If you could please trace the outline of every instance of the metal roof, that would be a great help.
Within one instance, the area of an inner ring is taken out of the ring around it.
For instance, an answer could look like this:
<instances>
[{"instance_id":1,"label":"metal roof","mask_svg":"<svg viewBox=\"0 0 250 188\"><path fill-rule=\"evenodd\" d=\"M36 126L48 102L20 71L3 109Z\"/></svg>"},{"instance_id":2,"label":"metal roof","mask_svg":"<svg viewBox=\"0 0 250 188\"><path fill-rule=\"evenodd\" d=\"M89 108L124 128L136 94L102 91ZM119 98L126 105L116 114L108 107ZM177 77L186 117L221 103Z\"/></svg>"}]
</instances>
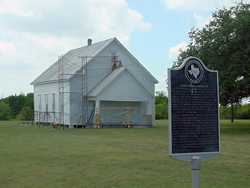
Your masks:
<instances>
[{"instance_id":1,"label":"metal roof","mask_svg":"<svg viewBox=\"0 0 250 188\"><path fill-rule=\"evenodd\" d=\"M35 84L53 81L58 80L59 68L58 63L61 59L63 66L63 72L64 74L63 79L68 79L79 70L82 68L82 61L80 57L86 56L93 57L95 56L101 51L108 45L116 39L112 38L99 42L91 44L93 45L81 47L76 49L73 49L69 51L47 69L30 84ZM87 62L88 62L92 59L88 57Z\"/></svg>"}]
</instances>

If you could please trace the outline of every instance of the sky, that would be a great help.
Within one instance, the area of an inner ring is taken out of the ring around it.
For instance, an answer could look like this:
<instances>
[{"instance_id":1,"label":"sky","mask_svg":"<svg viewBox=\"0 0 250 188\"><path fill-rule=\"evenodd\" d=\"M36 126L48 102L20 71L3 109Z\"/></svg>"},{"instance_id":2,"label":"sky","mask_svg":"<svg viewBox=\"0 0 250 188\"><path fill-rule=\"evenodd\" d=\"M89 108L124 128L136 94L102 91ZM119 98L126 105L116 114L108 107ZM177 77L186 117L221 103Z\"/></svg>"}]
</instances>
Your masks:
<instances>
[{"instance_id":1,"label":"sky","mask_svg":"<svg viewBox=\"0 0 250 188\"><path fill-rule=\"evenodd\" d=\"M166 82L167 70L172 64L178 55L180 50L184 50L189 41L188 34L192 27L201 28L210 20L212 12L220 8L229 7L235 4L239 0L131 0L45 0L41 1L27 0L0 0L0 98L15 94L33 92L33 87L29 84L49 66L57 60L59 56L65 53L71 49L80 47L86 45L87 38L92 38L94 42L100 41L113 37L117 37L128 49L156 78L159 82L156 86L156 91L166 91ZM245 0L244 2L250 3L250 0Z\"/></svg>"}]
</instances>

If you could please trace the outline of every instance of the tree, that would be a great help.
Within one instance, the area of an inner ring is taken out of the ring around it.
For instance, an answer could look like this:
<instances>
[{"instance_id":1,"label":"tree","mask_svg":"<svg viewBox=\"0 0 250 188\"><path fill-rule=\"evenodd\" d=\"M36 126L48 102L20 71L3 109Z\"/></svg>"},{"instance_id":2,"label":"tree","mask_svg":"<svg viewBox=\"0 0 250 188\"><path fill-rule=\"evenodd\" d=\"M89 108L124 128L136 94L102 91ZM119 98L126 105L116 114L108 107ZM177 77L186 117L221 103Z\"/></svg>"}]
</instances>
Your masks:
<instances>
[{"instance_id":1,"label":"tree","mask_svg":"<svg viewBox=\"0 0 250 188\"><path fill-rule=\"evenodd\" d=\"M25 98L25 104L23 105L30 107L33 111L34 109L34 104L33 93L28 93Z\"/></svg>"},{"instance_id":2,"label":"tree","mask_svg":"<svg viewBox=\"0 0 250 188\"><path fill-rule=\"evenodd\" d=\"M19 115L21 111L24 107L29 107L32 111L34 107L33 102L33 93L29 93L26 95L22 94L18 95L12 95L8 97L1 99L0 98L0 103L1 101L9 105L10 109L10 118L18 118L17 116Z\"/></svg>"},{"instance_id":3,"label":"tree","mask_svg":"<svg viewBox=\"0 0 250 188\"><path fill-rule=\"evenodd\" d=\"M21 95L23 94L19 95L14 95L7 97L8 104L10 105L11 110L12 118L14 118L18 115L25 103L25 95Z\"/></svg>"},{"instance_id":4,"label":"tree","mask_svg":"<svg viewBox=\"0 0 250 188\"><path fill-rule=\"evenodd\" d=\"M156 119L167 119L168 117L168 100L166 95L162 92L156 92L155 102L156 110Z\"/></svg>"},{"instance_id":5,"label":"tree","mask_svg":"<svg viewBox=\"0 0 250 188\"><path fill-rule=\"evenodd\" d=\"M20 112L17 117L17 119L22 120L32 120L33 118L33 110L28 106L24 106Z\"/></svg>"},{"instance_id":6,"label":"tree","mask_svg":"<svg viewBox=\"0 0 250 188\"><path fill-rule=\"evenodd\" d=\"M250 23L250 4L239 3L239 4L228 9L222 9L213 13L210 23L205 26L201 29L192 29L189 34L190 42L186 50L181 52L176 63L176 65L180 64L183 60L185 58L189 56L195 56L203 60L204 64L211 69L219 70L220 94L220 102L222 106L231 105L231 120L234 121L234 104L240 103L241 99L250 96Z\"/></svg>"},{"instance_id":7,"label":"tree","mask_svg":"<svg viewBox=\"0 0 250 188\"><path fill-rule=\"evenodd\" d=\"M0 101L0 120L9 120L11 116L11 112L10 108L8 104L2 101Z\"/></svg>"}]
</instances>

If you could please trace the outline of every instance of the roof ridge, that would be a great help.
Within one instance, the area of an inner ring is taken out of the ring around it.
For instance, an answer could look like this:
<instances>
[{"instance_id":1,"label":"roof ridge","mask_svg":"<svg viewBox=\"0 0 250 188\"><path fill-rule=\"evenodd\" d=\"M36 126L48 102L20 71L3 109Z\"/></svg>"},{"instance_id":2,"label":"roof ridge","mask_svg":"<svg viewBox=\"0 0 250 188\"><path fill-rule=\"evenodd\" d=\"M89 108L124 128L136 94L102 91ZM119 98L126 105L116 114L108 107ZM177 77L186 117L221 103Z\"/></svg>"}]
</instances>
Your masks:
<instances>
[{"instance_id":1,"label":"roof ridge","mask_svg":"<svg viewBox=\"0 0 250 188\"><path fill-rule=\"evenodd\" d=\"M109 41L113 40L117 37L113 37L108 39L107 39L93 43L90 45L86 45L76 48L69 50L66 54L65 52L65 56L68 52L81 49L84 48L92 47L101 43L105 43Z\"/></svg>"}]
</instances>

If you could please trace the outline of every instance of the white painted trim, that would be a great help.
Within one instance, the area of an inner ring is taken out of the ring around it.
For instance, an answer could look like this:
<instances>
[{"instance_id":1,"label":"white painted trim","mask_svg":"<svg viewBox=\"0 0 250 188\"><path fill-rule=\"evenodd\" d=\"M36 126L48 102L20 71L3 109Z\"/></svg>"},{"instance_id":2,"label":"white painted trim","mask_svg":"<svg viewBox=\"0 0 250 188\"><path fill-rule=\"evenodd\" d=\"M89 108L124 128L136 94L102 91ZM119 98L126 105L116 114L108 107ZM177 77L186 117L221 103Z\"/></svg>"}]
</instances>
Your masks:
<instances>
[{"instance_id":1,"label":"white painted trim","mask_svg":"<svg viewBox=\"0 0 250 188\"><path fill-rule=\"evenodd\" d=\"M175 68L171 68L170 70L182 70L180 69L184 68L185 65L189 60L194 59L200 62L206 71L211 72L219 72L215 70L212 70L206 67L202 60L196 57L191 56L189 57L188 57L184 59L182 64L179 66Z\"/></svg>"},{"instance_id":2,"label":"white painted trim","mask_svg":"<svg viewBox=\"0 0 250 188\"><path fill-rule=\"evenodd\" d=\"M219 142L219 154L221 151L221 146L220 131L220 114L219 103L220 99L219 92L219 76L218 71L216 71L217 79L217 96L218 100L217 98L218 102L218 108L217 106L218 110L218 130L219 138L218 136Z\"/></svg>"},{"instance_id":3,"label":"white painted trim","mask_svg":"<svg viewBox=\"0 0 250 188\"><path fill-rule=\"evenodd\" d=\"M168 124L169 130L169 152L171 155L172 151L172 115L171 100L171 69L168 69L168 118L169 126Z\"/></svg>"}]
</instances>

